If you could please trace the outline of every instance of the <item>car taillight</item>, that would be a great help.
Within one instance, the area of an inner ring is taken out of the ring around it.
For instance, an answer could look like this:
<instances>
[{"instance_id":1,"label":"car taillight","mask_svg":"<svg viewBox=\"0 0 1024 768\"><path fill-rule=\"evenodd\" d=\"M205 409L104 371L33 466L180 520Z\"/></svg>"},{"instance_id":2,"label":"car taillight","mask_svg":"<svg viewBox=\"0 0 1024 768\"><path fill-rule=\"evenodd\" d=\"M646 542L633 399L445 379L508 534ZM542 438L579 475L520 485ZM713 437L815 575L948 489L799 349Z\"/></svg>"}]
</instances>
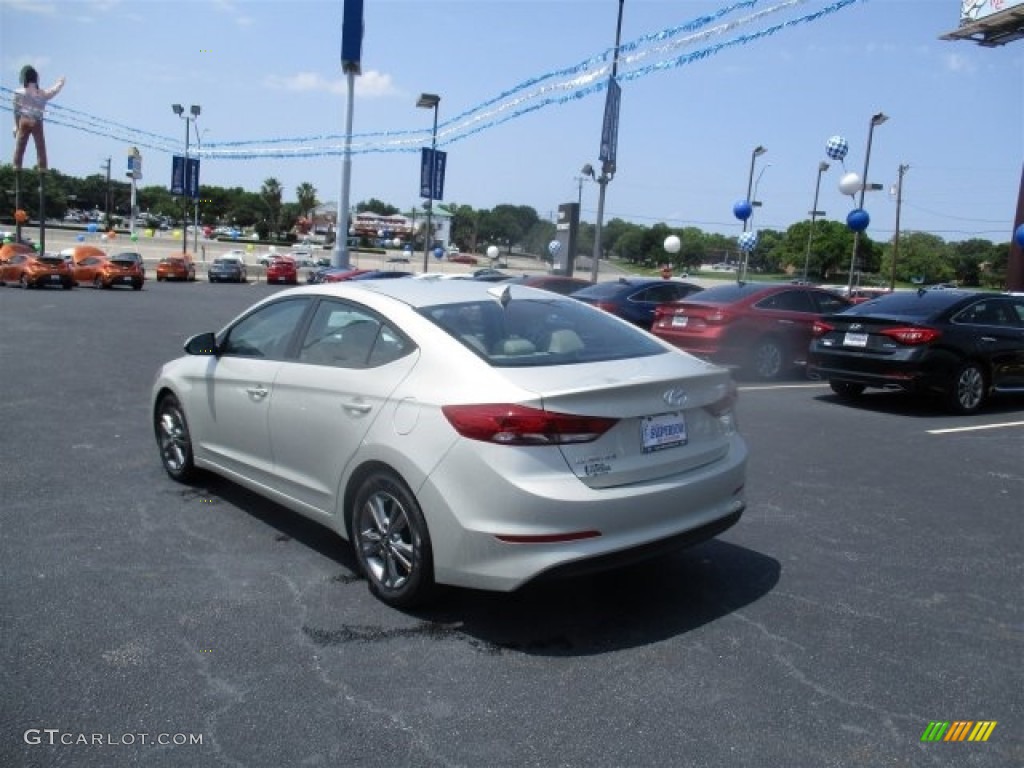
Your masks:
<instances>
[{"instance_id":1,"label":"car taillight","mask_svg":"<svg viewBox=\"0 0 1024 768\"><path fill-rule=\"evenodd\" d=\"M458 433L466 438L505 445L553 445L590 442L601 436L617 422L615 418L591 417L559 413L512 404L476 404L472 405L450 405L442 407L442 412Z\"/></svg>"},{"instance_id":2,"label":"car taillight","mask_svg":"<svg viewBox=\"0 0 1024 768\"><path fill-rule=\"evenodd\" d=\"M706 316L705 321L709 324L725 324L729 322L733 319L733 315L724 309L719 309L711 310Z\"/></svg>"},{"instance_id":3,"label":"car taillight","mask_svg":"<svg viewBox=\"0 0 1024 768\"><path fill-rule=\"evenodd\" d=\"M735 383L730 379L724 394L717 400L705 406L705 410L719 420L728 435L738 430L738 426L735 413L735 406L738 399L738 389Z\"/></svg>"},{"instance_id":4,"label":"car taillight","mask_svg":"<svg viewBox=\"0 0 1024 768\"><path fill-rule=\"evenodd\" d=\"M812 329L812 335L815 337L821 337L835 330L833 326L821 320L817 320L813 322Z\"/></svg>"},{"instance_id":5,"label":"car taillight","mask_svg":"<svg viewBox=\"0 0 1024 768\"><path fill-rule=\"evenodd\" d=\"M907 327L897 327L883 330L879 333L904 345L915 345L928 344L941 336L941 332L935 329L929 328Z\"/></svg>"}]
</instances>

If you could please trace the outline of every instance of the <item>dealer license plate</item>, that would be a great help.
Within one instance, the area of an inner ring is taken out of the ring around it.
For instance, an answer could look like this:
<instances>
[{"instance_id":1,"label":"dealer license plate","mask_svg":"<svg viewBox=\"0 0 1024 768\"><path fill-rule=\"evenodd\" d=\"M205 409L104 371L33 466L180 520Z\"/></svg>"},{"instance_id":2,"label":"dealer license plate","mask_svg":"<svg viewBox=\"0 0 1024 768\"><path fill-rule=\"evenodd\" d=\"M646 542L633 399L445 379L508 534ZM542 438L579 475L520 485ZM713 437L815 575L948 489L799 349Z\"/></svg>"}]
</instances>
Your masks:
<instances>
[{"instance_id":1,"label":"dealer license plate","mask_svg":"<svg viewBox=\"0 0 1024 768\"><path fill-rule=\"evenodd\" d=\"M642 448L644 453L665 449L687 443L687 430L684 414L680 412L675 412L644 417L641 421Z\"/></svg>"},{"instance_id":2,"label":"dealer license plate","mask_svg":"<svg viewBox=\"0 0 1024 768\"><path fill-rule=\"evenodd\" d=\"M51 282L60 282L61 279L59 275L51 275L49 279L50 279Z\"/></svg>"},{"instance_id":3,"label":"dealer license plate","mask_svg":"<svg viewBox=\"0 0 1024 768\"><path fill-rule=\"evenodd\" d=\"M688 317L684 316L680 316L676 315L678 316L673 316L671 323L672 327L686 327L688 323Z\"/></svg>"},{"instance_id":4,"label":"dealer license plate","mask_svg":"<svg viewBox=\"0 0 1024 768\"><path fill-rule=\"evenodd\" d=\"M867 346L868 334L864 333L852 333L848 332L844 334L843 345L849 347L856 347L863 348Z\"/></svg>"}]
</instances>

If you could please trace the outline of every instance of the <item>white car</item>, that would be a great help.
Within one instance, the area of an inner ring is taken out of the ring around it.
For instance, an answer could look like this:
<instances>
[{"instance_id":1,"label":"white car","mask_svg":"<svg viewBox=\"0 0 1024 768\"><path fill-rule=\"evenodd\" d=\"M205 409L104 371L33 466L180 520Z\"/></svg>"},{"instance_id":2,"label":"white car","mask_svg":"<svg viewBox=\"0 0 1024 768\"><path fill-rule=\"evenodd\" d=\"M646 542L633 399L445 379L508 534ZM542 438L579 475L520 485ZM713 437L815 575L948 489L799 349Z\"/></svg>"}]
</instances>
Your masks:
<instances>
[{"instance_id":1,"label":"white car","mask_svg":"<svg viewBox=\"0 0 1024 768\"><path fill-rule=\"evenodd\" d=\"M742 515L747 451L734 417L735 387L727 371L687 355L597 308L538 289L470 281L409 279L321 284L281 291L252 307L219 332L195 335L184 346L188 354L161 367L152 391L152 421L163 467L174 480L190 481L199 469L215 472L321 523L351 541L372 593L392 606L412 606L429 598L436 583L509 592L540 576L604 567L704 540L732 526Z\"/></svg>"}]
</instances>

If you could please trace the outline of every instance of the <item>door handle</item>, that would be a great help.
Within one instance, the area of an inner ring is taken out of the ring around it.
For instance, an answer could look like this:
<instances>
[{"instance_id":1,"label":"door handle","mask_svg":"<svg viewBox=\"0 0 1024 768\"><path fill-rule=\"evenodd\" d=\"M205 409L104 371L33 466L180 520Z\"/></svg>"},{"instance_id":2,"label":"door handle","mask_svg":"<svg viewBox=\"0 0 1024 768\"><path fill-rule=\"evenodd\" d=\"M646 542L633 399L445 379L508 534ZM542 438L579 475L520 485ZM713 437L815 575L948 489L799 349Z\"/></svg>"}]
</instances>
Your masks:
<instances>
[{"instance_id":1,"label":"door handle","mask_svg":"<svg viewBox=\"0 0 1024 768\"><path fill-rule=\"evenodd\" d=\"M254 399L261 400L269 394L269 390L260 385L256 386L246 388L246 392Z\"/></svg>"},{"instance_id":2,"label":"door handle","mask_svg":"<svg viewBox=\"0 0 1024 768\"><path fill-rule=\"evenodd\" d=\"M794 324L795 321L786 319L779 319L776 321L780 324Z\"/></svg>"},{"instance_id":3,"label":"door handle","mask_svg":"<svg viewBox=\"0 0 1024 768\"><path fill-rule=\"evenodd\" d=\"M372 406L366 403L354 402L342 403L342 406L345 410L357 414L364 414L368 413L372 410Z\"/></svg>"}]
</instances>

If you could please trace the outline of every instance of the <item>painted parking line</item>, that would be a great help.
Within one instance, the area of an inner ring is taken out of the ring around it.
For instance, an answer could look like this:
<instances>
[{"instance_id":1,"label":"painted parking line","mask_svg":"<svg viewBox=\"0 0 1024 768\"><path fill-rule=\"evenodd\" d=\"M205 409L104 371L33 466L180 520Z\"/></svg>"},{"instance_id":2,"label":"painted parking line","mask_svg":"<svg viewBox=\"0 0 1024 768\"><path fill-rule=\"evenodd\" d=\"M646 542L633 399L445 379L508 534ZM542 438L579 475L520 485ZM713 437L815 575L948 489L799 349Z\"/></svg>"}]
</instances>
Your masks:
<instances>
[{"instance_id":1,"label":"painted parking line","mask_svg":"<svg viewBox=\"0 0 1024 768\"><path fill-rule=\"evenodd\" d=\"M1024 426L1024 421L1016 421L1014 422L1008 422L992 424L953 428L932 430L927 430L927 434L938 435L965 432L994 429L1000 429Z\"/></svg>"}]
</instances>

